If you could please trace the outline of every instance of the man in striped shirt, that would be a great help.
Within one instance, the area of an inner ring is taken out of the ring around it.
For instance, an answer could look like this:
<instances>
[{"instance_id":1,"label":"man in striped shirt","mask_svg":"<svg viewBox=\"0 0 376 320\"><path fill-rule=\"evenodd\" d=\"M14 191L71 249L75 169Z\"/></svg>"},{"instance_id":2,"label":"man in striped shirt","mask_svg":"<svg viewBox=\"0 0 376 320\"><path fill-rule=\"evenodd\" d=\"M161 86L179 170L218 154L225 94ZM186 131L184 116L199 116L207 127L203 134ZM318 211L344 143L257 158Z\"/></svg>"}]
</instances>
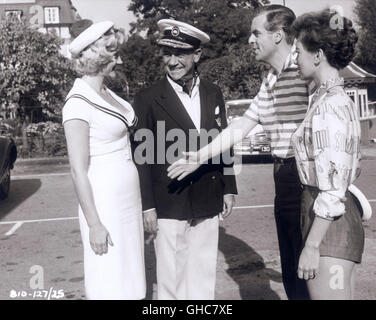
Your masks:
<instances>
[{"instance_id":1,"label":"man in striped shirt","mask_svg":"<svg viewBox=\"0 0 376 320\"><path fill-rule=\"evenodd\" d=\"M260 90L243 117L233 122L208 145L196 152L186 152L186 158L179 160L169 167L169 177L180 180L195 170L209 159L227 150L236 143L241 141L258 123L262 124L266 132L271 137L271 149L274 160L275 204L275 218L280 252L283 282L286 293L289 299L308 299L308 293L305 281L298 278L297 273L299 255L302 248L302 242L300 226L300 205L302 189L298 174L291 141L292 135L304 119L308 106L310 87L305 81L300 78L299 71L295 61L294 38L291 31L291 26L295 19L295 14L289 8L279 5L263 6L256 14L252 22L251 31L249 42L253 47L256 59L267 63L271 66L271 70L262 83Z\"/></svg>"},{"instance_id":2,"label":"man in striped shirt","mask_svg":"<svg viewBox=\"0 0 376 320\"><path fill-rule=\"evenodd\" d=\"M308 298L305 282L297 278L297 267L302 243L300 227L300 213L301 185L297 171L291 139L292 135L303 120L307 111L309 91L308 84L300 78L299 70L296 64L294 38L289 29L295 18L295 14L289 9L283 6L275 5L262 7L252 22L251 35L248 42L252 45L257 60L266 62L271 65L271 70L263 81L259 92L244 115L250 122L251 126L260 123L271 139L271 150L274 161L275 203L275 216L280 252L283 282L288 299L304 299Z\"/></svg>"}]
</instances>

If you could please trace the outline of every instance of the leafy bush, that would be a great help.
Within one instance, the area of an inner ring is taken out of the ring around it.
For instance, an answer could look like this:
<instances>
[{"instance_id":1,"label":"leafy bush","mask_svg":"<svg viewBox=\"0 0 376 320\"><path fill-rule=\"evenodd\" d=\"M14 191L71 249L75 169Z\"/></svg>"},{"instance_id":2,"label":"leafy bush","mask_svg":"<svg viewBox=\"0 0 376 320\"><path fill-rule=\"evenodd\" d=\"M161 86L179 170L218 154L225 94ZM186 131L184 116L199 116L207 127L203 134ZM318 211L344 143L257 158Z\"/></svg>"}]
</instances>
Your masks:
<instances>
[{"instance_id":1,"label":"leafy bush","mask_svg":"<svg viewBox=\"0 0 376 320\"><path fill-rule=\"evenodd\" d=\"M28 149L24 150L22 143L22 139L16 139L16 142L20 158L21 157L40 157L63 156L67 155L66 140L65 142L64 130L62 124L58 123L54 123L50 121L42 122L29 124L25 129L27 138L27 143Z\"/></svg>"},{"instance_id":2,"label":"leafy bush","mask_svg":"<svg viewBox=\"0 0 376 320\"><path fill-rule=\"evenodd\" d=\"M376 18L375 20L376 12L376 1L372 0L357 0L355 7L355 12L357 16L357 22L360 27L358 30L359 40L357 48L357 55L354 61L357 63L368 71L375 74L376 72L376 61L375 57L376 53Z\"/></svg>"},{"instance_id":3,"label":"leafy bush","mask_svg":"<svg viewBox=\"0 0 376 320\"><path fill-rule=\"evenodd\" d=\"M26 116L34 122L56 119L56 121L60 121L61 117L60 112L65 96L72 85L76 75L72 67L71 61L65 57L60 52L61 39L49 33L44 34L35 29L30 27L25 21L13 20L7 20L0 22L0 105L8 107L12 104L16 104L22 122Z\"/></svg>"}]
</instances>

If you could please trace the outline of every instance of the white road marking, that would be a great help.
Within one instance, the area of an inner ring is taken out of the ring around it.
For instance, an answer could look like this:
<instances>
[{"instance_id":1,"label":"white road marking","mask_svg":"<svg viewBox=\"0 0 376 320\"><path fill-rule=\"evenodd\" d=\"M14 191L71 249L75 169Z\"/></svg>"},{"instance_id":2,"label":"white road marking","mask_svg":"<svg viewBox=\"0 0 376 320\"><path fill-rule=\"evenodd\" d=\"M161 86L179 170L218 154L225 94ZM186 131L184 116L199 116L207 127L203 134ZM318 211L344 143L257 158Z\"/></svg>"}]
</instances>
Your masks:
<instances>
[{"instance_id":1,"label":"white road marking","mask_svg":"<svg viewBox=\"0 0 376 320\"><path fill-rule=\"evenodd\" d=\"M15 223L13 227L6 233L5 232L5 236L9 236L13 234L23 223L24 222L19 222Z\"/></svg>"},{"instance_id":2,"label":"white road marking","mask_svg":"<svg viewBox=\"0 0 376 320\"><path fill-rule=\"evenodd\" d=\"M15 224L20 223L18 222L25 223L29 223L44 222L55 221L70 220L74 220L79 218L77 217L65 217L63 218L59 218L41 219L29 220L11 221L6 221L0 222L0 225Z\"/></svg>"},{"instance_id":3,"label":"white road marking","mask_svg":"<svg viewBox=\"0 0 376 320\"><path fill-rule=\"evenodd\" d=\"M266 208L270 208L275 206L273 205L257 205L255 206L237 206L232 208L235 209L251 209Z\"/></svg>"},{"instance_id":4,"label":"white road marking","mask_svg":"<svg viewBox=\"0 0 376 320\"><path fill-rule=\"evenodd\" d=\"M76 220L79 218L77 217L64 217L62 218L38 219L32 220L8 221L0 221L0 225L7 225L11 224L15 225L4 235L7 236L12 235L19 228L25 223L33 223L44 222L57 221L72 220ZM253 209L268 208L272 208L275 206L271 204L268 205L264 205L244 206L237 206L233 208L238 210L245 209ZM372 202L376 202L376 199L370 199L367 201Z\"/></svg>"},{"instance_id":5,"label":"white road marking","mask_svg":"<svg viewBox=\"0 0 376 320\"><path fill-rule=\"evenodd\" d=\"M5 225L14 224L14 225L6 234L5 232L5 236L9 236L15 233L15 231L19 228L25 223L33 223L44 222L57 221L72 220L76 220L79 218L77 217L66 217L64 218L60 218L40 219L30 220L10 221L5 221L1 222L0 220L0 225Z\"/></svg>"},{"instance_id":6,"label":"white road marking","mask_svg":"<svg viewBox=\"0 0 376 320\"><path fill-rule=\"evenodd\" d=\"M235 209L250 209L267 208L271 208L275 206L273 205L257 205L255 206L236 206L232 208ZM372 202L376 202L376 199L369 199L368 201L371 203Z\"/></svg>"},{"instance_id":7,"label":"white road marking","mask_svg":"<svg viewBox=\"0 0 376 320\"><path fill-rule=\"evenodd\" d=\"M11 176L11 180L27 179L36 178L52 176L66 176L71 174L69 173L40 173L42 174L37 174L19 175L13 175Z\"/></svg>"}]
</instances>

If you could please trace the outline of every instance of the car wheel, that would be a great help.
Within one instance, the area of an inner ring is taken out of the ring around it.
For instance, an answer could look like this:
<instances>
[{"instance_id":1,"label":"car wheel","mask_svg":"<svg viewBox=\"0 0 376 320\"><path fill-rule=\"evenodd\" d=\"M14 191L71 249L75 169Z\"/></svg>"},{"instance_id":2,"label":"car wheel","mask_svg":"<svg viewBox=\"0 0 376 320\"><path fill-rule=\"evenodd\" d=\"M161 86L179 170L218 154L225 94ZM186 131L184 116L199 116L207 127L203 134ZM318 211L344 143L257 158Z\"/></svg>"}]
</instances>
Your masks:
<instances>
[{"instance_id":1,"label":"car wheel","mask_svg":"<svg viewBox=\"0 0 376 320\"><path fill-rule=\"evenodd\" d=\"M4 179L0 185L0 199L6 199L8 196L10 188L10 169L9 164L6 169Z\"/></svg>"}]
</instances>

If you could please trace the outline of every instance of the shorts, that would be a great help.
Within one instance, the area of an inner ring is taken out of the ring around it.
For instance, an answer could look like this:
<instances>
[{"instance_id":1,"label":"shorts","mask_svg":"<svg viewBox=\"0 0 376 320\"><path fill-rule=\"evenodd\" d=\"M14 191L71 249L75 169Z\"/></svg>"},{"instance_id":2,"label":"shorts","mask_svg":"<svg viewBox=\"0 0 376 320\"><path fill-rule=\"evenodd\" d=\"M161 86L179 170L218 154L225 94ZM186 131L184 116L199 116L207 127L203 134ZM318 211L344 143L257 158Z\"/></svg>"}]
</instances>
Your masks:
<instances>
[{"instance_id":1,"label":"shorts","mask_svg":"<svg viewBox=\"0 0 376 320\"><path fill-rule=\"evenodd\" d=\"M364 231L361 216L361 210L355 197L347 190L346 195L345 208L345 212L342 216L336 217L330 226L320 245L320 256L327 256L352 261L356 263L361 263L362 254L364 250ZM319 193L319 188L308 186L304 186L301 203L301 227L303 243L305 243L314 220L315 216L313 209L314 202Z\"/></svg>"}]
</instances>

